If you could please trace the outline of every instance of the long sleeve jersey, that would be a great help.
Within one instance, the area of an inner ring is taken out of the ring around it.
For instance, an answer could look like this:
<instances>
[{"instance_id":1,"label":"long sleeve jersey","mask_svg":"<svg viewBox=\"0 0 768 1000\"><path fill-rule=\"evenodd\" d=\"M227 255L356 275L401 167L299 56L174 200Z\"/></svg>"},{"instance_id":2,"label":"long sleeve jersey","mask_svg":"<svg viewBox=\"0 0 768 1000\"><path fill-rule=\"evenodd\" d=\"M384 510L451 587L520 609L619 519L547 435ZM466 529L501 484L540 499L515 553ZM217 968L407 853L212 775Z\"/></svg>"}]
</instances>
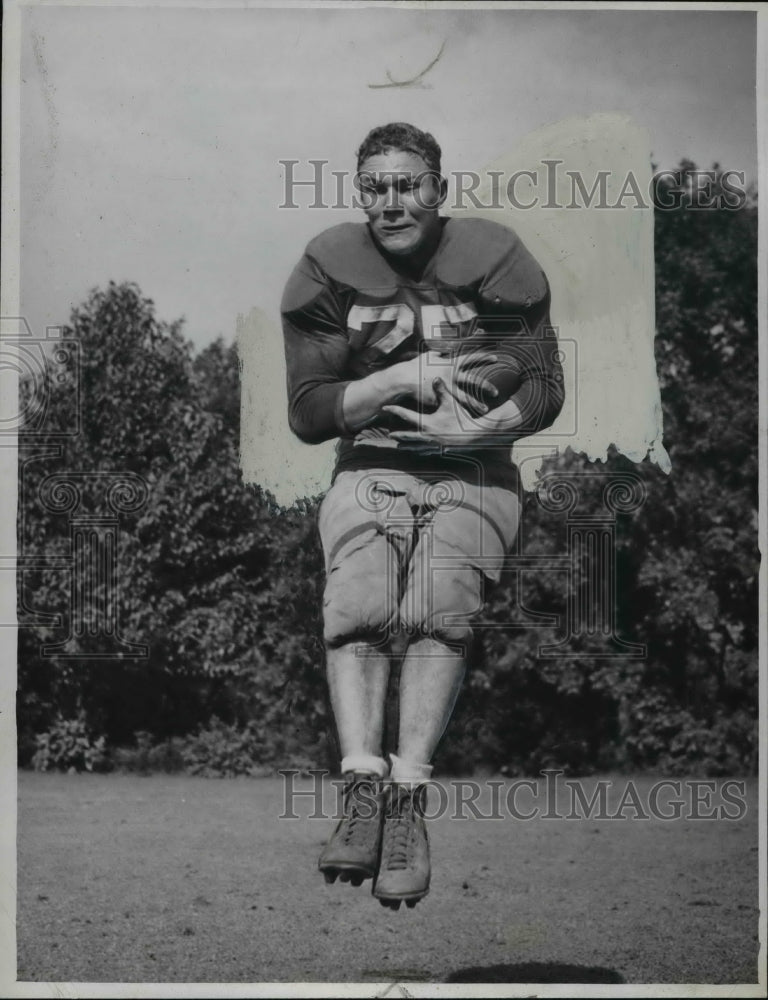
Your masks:
<instances>
[{"instance_id":1,"label":"long sleeve jersey","mask_svg":"<svg viewBox=\"0 0 768 1000\"><path fill-rule=\"evenodd\" d=\"M346 223L329 229L311 241L286 286L281 307L286 356L289 424L300 439L313 444L338 437L336 473L346 469L385 468L415 472L480 469L486 483L511 485L518 481L508 442L502 446L443 450L431 454L391 438L390 431L406 426L390 415L379 416L360 431L351 431L344 421L343 396L349 382L431 349L467 344L481 332L483 345L514 359L520 382L512 397L524 419L515 436L522 437L551 426L563 406L563 379L556 337L549 318L550 294L545 274L511 229L480 219L441 219L442 231L437 249L417 281L377 247L366 224Z\"/></svg>"}]
</instances>

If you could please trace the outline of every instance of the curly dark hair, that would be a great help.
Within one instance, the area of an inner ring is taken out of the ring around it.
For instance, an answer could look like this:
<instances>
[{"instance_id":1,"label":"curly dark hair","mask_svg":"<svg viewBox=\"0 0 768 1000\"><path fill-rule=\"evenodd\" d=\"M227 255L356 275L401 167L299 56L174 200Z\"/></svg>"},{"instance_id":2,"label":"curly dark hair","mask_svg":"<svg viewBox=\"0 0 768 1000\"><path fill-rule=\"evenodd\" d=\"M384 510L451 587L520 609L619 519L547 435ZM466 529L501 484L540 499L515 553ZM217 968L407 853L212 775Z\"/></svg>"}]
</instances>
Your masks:
<instances>
[{"instance_id":1,"label":"curly dark hair","mask_svg":"<svg viewBox=\"0 0 768 1000\"><path fill-rule=\"evenodd\" d=\"M357 151L358 171L363 162L371 156L395 150L411 152L421 157L431 171L439 174L441 169L441 148L431 134L423 131L408 123L398 122L376 127L369 132Z\"/></svg>"}]
</instances>

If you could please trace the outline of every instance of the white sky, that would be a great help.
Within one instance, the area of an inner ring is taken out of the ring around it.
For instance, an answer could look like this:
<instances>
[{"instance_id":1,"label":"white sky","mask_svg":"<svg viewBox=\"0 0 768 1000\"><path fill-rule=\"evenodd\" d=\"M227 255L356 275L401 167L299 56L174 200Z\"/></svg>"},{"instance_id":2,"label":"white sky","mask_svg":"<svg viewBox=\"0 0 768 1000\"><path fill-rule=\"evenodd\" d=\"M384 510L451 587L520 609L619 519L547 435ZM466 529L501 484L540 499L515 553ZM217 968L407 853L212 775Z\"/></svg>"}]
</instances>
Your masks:
<instances>
[{"instance_id":1,"label":"white sky","mask_svg":"<svg viewBox=\"0 0 768 1000\"><path fill-rule=\"evenodd\" d=\"M625 111L650 131L654 161L668 167L687 155L704 168L716 161L756 179L755 104L755 14L739 12L449 10L359 9L187 9L92 7L32 7L24 12L22 46L22 309L35 331L67 321L71 305L83 301L89 288L112 280L137 282L165 320L186 316L186 334L200 346L219 334L232 339L237 315L258 306L275 315L283 284L309 236L349 216L339 211L281 211L281 158L329 159L331 169L353 169L355 149L370 126L405 119L433 132L444 149L444 169L476 169L512 149L521 137L547 123L600 111ZM367 84L414 76L432 59L445 40L445 54L419 87L370 89Z\"/></svg>"}]
</instances>

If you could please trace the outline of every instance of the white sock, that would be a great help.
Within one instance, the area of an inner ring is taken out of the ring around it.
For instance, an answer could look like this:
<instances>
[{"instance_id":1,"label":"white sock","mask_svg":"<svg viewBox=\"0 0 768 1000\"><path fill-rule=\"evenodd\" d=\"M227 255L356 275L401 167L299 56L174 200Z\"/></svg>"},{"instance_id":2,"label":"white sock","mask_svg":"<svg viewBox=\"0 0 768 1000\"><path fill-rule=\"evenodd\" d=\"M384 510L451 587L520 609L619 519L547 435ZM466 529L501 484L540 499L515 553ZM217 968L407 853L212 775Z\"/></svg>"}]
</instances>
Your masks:
<instances>
[{"instance_id":1,"label":"white sock","mask_svg":"<svg viewBox=\"0 0 768 1000\"><path fill-rule=\"evenodd\" d=\"M433 770L432 765L404 760L394 754L390 754L392 765L390 775L390 780L397 783L414 787L429 781Z\"/></svg>"},{"instance_id":2,"label":"white sock","mask_svg":"<svg viewBox=\"0 0 768 1000\"><path fill-rule=\"evenodd\" d=\"M346 755L341 762L341 772L343 773L355 771L360 772L366 772L374 774L381 778L385 778L389 770L386 760L371 754L361 753Z\"/></svg>"}]
</instances>

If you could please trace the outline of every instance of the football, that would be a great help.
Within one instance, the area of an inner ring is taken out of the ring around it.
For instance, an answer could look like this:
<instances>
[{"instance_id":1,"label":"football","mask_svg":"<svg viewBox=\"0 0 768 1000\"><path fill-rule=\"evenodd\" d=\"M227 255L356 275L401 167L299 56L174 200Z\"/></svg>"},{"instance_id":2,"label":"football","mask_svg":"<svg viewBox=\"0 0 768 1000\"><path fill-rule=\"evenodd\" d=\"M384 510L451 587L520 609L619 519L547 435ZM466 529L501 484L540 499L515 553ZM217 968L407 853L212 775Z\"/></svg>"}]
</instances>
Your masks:
<instances>
[{"instance_id":1,"label":"football","mask_svg":"<svg viewBox=\"0 0 768 1000\"><path fill-rule=\"evenodd\" d=\"M457 364L461 364L461 359L473 355L487 355L487 361L478 360L478 365L466 370L470 372L476 369L482 372L484 380L492 385L497 394L487 390L483 391L471 383L458 379L459 386L466 391L478 405L478 413L482 404L489 410L493 410L511 398L520 387L523 375L523 364L520 358L511 352L508 347L494 344L480 344L470 341L455 354Z\"/></svg>"}]
</instances>

